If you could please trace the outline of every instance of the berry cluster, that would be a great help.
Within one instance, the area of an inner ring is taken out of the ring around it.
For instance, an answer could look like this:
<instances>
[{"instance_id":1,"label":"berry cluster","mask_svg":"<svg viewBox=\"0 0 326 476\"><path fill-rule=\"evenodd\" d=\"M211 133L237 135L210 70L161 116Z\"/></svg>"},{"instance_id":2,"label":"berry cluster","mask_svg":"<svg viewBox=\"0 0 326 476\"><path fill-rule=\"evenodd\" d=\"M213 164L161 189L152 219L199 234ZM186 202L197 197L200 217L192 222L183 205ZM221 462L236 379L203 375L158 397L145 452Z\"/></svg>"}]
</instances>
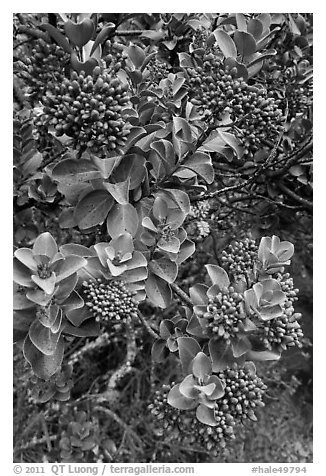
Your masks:
<instances>
[{"instance_id":1,"label":"berry cluster","mask_svg":"<svg viewBox=\"0 0 326 476\"><path fill-rule=\"evenodd\" d=\"M103 50L103 59L109 72L113 74L118 73L121 68L125 66L128 55L124 50L124 46L118 43L114 42L110 40L106 40Z\"/></svg>"},{"instance_id":2,"label":"berry cluster","mask_svg":"<svg viewBox=\"0 0 326 476\"><path fill-rule=\"evenodd\" d=\"M207 49L207 43L208 33L206 29L202 28L195 30L192 40L191 47L194 49Z\"/></svg>"},{"instance_id":3,"label":"berry cluster","mask_svg":"<svg viewBox=\"0 0 326 476\"><path fill-rule=\"evenodd\" d=\"M224 289L216 294L213 298L209 297L209 303L205 312L198 310L197 314L199 318L204 318L207 322L207 332L223 338L228 343L230 343L230 338L236 336L241 329L239 327L246 317L243 307L243 298L241 294L235 291L235 290L232 286Z\"/></svg>"},{"instance_id":4,"label":"berry cluster","mask_svg":"<svg viewBox=\"0 0 326 476\"><path fill-rule=\"evenodd\" d=\"M196 413L194 410L186 411L180 411L170 406L167 402L167 396L170 386L164 385L161 390L156 391L154 397L153 402L149 407L152 414L160 423L160 434L166 433L171 439L175 439L179 442L185 441L189 444L194 444L198 445L215 456L217 456L219 449L226 446L226 440L235 437L233 430L235 423L233 416L230 414L217 415L218 425L214 427L203 424L196 417Z\"/></svg>"},{"instance_id":5,"label":"berry cluster","mask_svg":"<svg viewBox=\"0 0 326 476\"><path fill-rule=\"evenodd\" d=\"M289 307L285 307L284 312L280 317L271 320L264 323L264 327L261 330L262 340L266 347L270 349L275 346L281 351L285 350L289 347L295 346L302 347L301 341L303 334L301 326L298 321L301 317L301 313L295 313L293 307L290 305Z\"/></svg>"},{"instance_id":6,"label":"berry cluster","mask_svg":"<svg viewBox=\"0 0 326 476\"><path fill-rule=\"evenodd\" d=\"M298 296L299 290L300 289L294 288L294 284L293 279L290 275L289 273L277 273L276 279L277 279L281 287L281 290L286 294L287 300L292 302L290 303L295 303L298 299L297 294Z\"/></svg>"},{"instance_id":7,"label":"berry cluster","mask_svg":"<svg viewBox=\"0 0 326 476\"><path fill-rule=\"evenodd\" d=\"M241 422L245 419L248 418L254 421L257 419L254 413L255 408L264 406L262 399L264 393L267 388L263 382L247 364L243 367L239 367L235 364L234 368L228 368L218 373L219 379L225 383L225 394L223 398L216 402L215 411L216 419L221 411L223 415L227 414L231 414L235 420Z\"/></svg>"},{"instance_id":8,"label":"berry cluster","mask_svg":"<svg viewBox=\"0 0 326 476\"><path fill-rule=\"evenodd\" d=\"M198 106L205 119L209 122L220 121L225 114L229 115L230 122L237 124L237 135L244 149L244 155L246 159L253 158L256 152L260 150L263 139L275 139L283 128L282 124L284 120L280 106L281 100L274 98L272 93L268 93L265 89L249 85L241 78L236 78L236 68L230 69L217 59L213 53L204 56L203 66L187 69L188 76L189 94L194 105Z\"/></svg>"},{"instance_id":9,"label":"berry cluster","mask_svg":"<svg viewBox=\"0 0 326 476\"><path fill-rule=\"evenodd\" d=\"M95 153L103 154L108 151L115 151L119 152L127 139L131 125L124 119L122 111L129 103L128 86L121 83L119 79L101 71L100 67L96 67L91 75L86 76L83 70L79 75L74 71L69 79L65 78L59 83L55 81L49 81L46 95L43 99L44 107L44 114L38 118L38 126L46 125L54 127L57 136L66 135L73 138L73 147L82 149L88 147Z\"/></svg>"},{"instance_id":10,"label":"berry cluster","mask_svg":"<svg viewBox=\"0 0 326 476\"><path fill-rule=\"evenodd\" d=\"M257 256L258 248L254 240L247 238L240 241L235 241L230 244L227 249L222 251L221 257L222 265L227 269L228 273L232 274L234 278L236 278L242 275L247 276L251 276L254 270L258 255Z\"/></svg>"},{"instance_id":11,"label":"berry cluster","mask_svg":"<svg viewBox=\"0 0 326 476\"><path fill-rule=\"evenodd\" d=\"M42 99L42 97L45 93L49 82L60 84L64 78L64 72L65 66L69 64L70 58L68 54L64 52L61 48L54 43L50 44L41 39L37 39L29 57L25 58L24 61L28 68L28 75L24 76L31 88L33 96L37 99Z\"/></svg>"},{"instance_id":12,"label":"berry cluster","mask_svg":"<svg viewBox=\"0 0 326 476\"><path fill-rule=\"evenodd\" d=\"M293 278L291 278L289 273L277 273L276 278L286 296L286 300L282 305L283 309L283 313L280 317L264 322L263 326L260 330L263 341L266 347L270 349L276 346L281 351L285 350L289 347L295 346L302 347L301 340L303 336L303 332L300 323L298 322L301 318L301 314L295 312L293 305L297 300L298 289L294 288Z\"/></svg>"},{"instance_id":13,"label":"berry cluster","mask_svg":"<svg viewBox=\"0 0 326 476\"><path fill-rule=\"evenodd\" d=\"M155 57L156 58L151 59L147 65L148 73L148 79L149 79L151 83L157 84L163 79L167 78L168 74L172 71L170 71L170 67L167 63L160 61Z\"/></svg>"},{"instance_id":14,"label":"berry cluster","mask_svg":"<svg viewBox=\"0 0 326 476\"><path fill-rule=\"evenodd\" d=\"M104 282L100 279L86 282L83 282L83 292L86 306L89 307L95 318L99 322L105 325L113 324L128 320L137 317L137 304L133 297L136 293L128 290L123 282L114 280Z\"/></svg>"},{"instance_id":15,"label":"berry cluster","mask_svg":"<svg viewBox=\"0 0 326 476\"><path fill-rule=\"evenodd\" d=\"M189 233L195 241L200 241L209 235L211 231L210 226L207 220L211 218L210 216L211 206L209 200L203 200L191 205L189 216L191 220L188 226L189 230Z\"/></svg>"}]
</instances>

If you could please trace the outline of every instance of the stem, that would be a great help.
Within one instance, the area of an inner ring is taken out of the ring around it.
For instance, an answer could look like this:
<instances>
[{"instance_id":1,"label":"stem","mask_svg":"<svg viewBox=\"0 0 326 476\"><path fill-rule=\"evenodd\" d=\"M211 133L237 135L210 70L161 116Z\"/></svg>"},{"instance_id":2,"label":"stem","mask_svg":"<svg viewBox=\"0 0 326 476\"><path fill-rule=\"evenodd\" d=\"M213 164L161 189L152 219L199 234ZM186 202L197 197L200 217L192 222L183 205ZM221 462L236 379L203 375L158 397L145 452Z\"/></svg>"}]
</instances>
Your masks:
<instances>
[{"instance_id":1,"label":"stem","mask_svg":"<svg viewBox=\"0 0 326 476\"><path fill-rule=\"evenodd\" d=\"M126 357L124 361L120 367L112 374L109 380L107 390L105 394L110 401L115 395L116 387L120 380L132 370L131 364L133 363L135 359L137 354L137 350L135 334L133 326L130 320L129 322L126 322L126 330L127 348L127 352Z\"/></svg>"},{"instance_id":2,"label":"stem","mask_svg":"<svg viewBox=\"0 0 326 476\"><path fill-rule=\"evenodd\" d=\"M114 412L111 410L105 407L98 405L94 407L94 411L98 411L104 413L110 417L120 425L126 432L130 434L139 445L141 448L142 446L142 442L138 435Z\"/></svg>"},{"instance_id":3,"label":"stem","mask_svg":"<svg viewBox=\"0 0 326 476\"><path fill-rule=\"evenodd\" d=\"M138 312L138 316L141 321L147 330L150 335L155 339L159 339L160 337L153 329L146 320L145 318L139 310Z\"/></svg>"},{"instance_id":4,"label":"stem","mask_svg":"<svg viewBox=\"0 0 326 476\"><path fill-rule=\"evenodd\" d=\"M313 207L313 206L312 202L308 200L301 197L291 190L285 185L283 183L279 183L278 185L281 190L287 195L292 198L296 201L304 206L304 207L310 211L312 211Z\"/></svg>"},{"instance_id":5,"label":"stem","mask_svg":"<svg viewBox=\"0 0 326 476\"><path fill-rule=\"evenodd\" d=\"M170 285L172 289L184 303L191 307L193 307L193 304L190 298L179 286L174 283L170 283Z\"/></svg>"}]
</instances>

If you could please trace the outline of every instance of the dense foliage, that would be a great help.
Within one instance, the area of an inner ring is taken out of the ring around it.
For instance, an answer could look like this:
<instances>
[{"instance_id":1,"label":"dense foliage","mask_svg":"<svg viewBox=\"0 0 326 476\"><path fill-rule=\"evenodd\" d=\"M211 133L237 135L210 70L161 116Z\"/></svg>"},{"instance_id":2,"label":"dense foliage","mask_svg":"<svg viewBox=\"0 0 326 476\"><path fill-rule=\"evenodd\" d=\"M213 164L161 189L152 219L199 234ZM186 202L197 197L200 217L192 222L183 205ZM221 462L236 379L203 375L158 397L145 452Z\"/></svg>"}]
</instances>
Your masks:
<instances>
[{"instance_id":1,"label":"dense foliage","mask_svg":"<svg viewBox=\"0 0 326 476\"><path fill-rule=\"evenodd\" d=\"M14 254L15 428L17 436L14 458L23 461L99 462L104 461L219 461L244 427L264 412L270 366L296 348L300 356L307 356L310 340L304 336L299 291L292 280L299 264L311 272L312 177L312 14L109 14L15 14L14 19ZM34 416L26 430L22 424L22 409ZM25 438L35 425L33 439Z\"/></svg>"}]
</instances>

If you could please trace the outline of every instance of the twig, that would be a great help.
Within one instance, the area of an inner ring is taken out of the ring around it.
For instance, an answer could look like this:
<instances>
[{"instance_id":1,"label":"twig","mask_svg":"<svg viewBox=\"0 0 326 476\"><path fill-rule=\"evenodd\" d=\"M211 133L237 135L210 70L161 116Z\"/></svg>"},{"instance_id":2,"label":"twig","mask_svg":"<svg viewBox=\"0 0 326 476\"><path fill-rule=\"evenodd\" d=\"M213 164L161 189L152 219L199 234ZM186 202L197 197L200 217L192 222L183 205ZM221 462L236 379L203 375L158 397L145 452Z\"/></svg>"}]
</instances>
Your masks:
<instances>
[{"instance_id":1,"label":"twig","mask_svg":"<svg viewBox=\"0 0 326 476\"><path fill-rule=\"evenodd\" d=\"M193 304L190 298L179 286L174 283L170 283L170 285L172 289L180 298L183 302L189 306L193 307Z\"/></svg>"},{"instance_id":2,"label":"twig","mask_svg":"<svg viewBox=\"0 0 326 476\"><path fill-rule=\"evenodd\" d=\"M18 447L13 450L16 452L23 451L29 449L30 449L38 445L48 444L48 441L55 441L58 439L59 435L51 435L47 437L45 436L41 438L37 439L33 439L29 442Z\"/></svg>"},{"instance_id":3,"label":"twig","mask_svg":"<svg viewBox=\"0 0 326 476\"><path fill-rule=\"evenodd\" d=\"M159 339L160 337L153 329L146 320L145 318L139 310L138 311L138 316L141 321L147 330L150 335L155 339Z\"/></svg>"},{"instance_id":4,"label":"twig","mask_svg":"<svg viewBox=\"0 0 326 476\"><path fill-rule=\"evenodd\" d=\"M308 200L301 197L291 190L284 184L283 183L279 183L278 186L285 194L292 198L296 201L301 204L307 209L311 211L312 211L313 207L313 206L312 202Z\"/></svg>"},{"instance_id":5,"label":"twig","mask_svg":"<svg viewBox=\"0 0 326 476\"><path fill-rule=\"evenodd\" d=\"M102 396L106 396L110 401L115 395L116 391L116 387L119 381L128 373L132 370L131 364L133 363L135 359L137 354L137 350L135 334L133 326L130 320L125 324L126 330L127 348L127 352L126 357L124 361L120 367L116 370L114 372L111 376L108 383L107 389Z\"/></svg>"},{"instance_id":6,"label":"twig","mask_svg":"<svg viewBox=\"0 0 326 476\"><path fill-rule=\"evenodd\" d=\"M141 36L141 35L143 32L143 30L131 30L127 31L123 30L116 30L115 35L118 36L123 36L127 37L132 36Z\"/></svg>"},{"instance_id":7,"label":"twig","mask_svg":"<svg viewBox=\"0 0 326 476\"><path fill-rule=\"evenodd\" d=\"M104 413L110 417L115 421L128 433L136 440L140 447L143 447L142 442L138 435L114 412L111 410L105 407L98 405L94 407L94 411L98 411Z\"/></svg>"}]
</instances>

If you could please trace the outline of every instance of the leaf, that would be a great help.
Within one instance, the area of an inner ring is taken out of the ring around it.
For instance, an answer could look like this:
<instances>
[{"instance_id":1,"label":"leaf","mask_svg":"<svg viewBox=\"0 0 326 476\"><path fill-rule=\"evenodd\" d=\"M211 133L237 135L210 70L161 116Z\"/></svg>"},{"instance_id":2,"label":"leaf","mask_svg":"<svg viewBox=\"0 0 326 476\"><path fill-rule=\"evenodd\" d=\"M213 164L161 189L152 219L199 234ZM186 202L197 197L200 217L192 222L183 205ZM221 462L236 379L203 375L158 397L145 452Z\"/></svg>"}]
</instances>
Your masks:
<instances>
[{"instance_id":1,"label":"leaf","mask_svg":"<svg viewBox=\"0 0 326 476\"><path fill-rule=\"evenodd\" d=\"M182 263L190 257L195 251L195 243L187 239L181 244L177 257L176 261L175 261L178 265Z\"/></svg>"},{"instance_id":2,"label":"leaf","mask_svg":"<svg viewBox=\"0 0 326 476\"><path fill-rule=\"evenodd\" d=\"M196 380L194 379L193 375L189 375L184 378L184 379L179 385L179 390L182 395L188 398L195 399L197 399L199 395L201 390L195 388L196 384Z\"/></svg>"},{"instance_id":3,"label":"leaf","mask_svg":"<svg viewBox=\"0 0 326 476\"><path fill-rule=\"evenodd\" d=\"M48 232L45 232L38 236L38 237L35 241L33 247L33 254L36 255L43 255L47 256L51 259L53 258L56 253L57 253L58 249L56 242L52 235Z\"/></svg>"},{"instance_id":4,"label":"leaf","mask_svg":"<svg viewBox=\"0 0 326 476\"><path fill-rule=\"evenodd\" d=\"M208 288L206 285L198 283L189 289L189 293L192 301L194 305L207 305L208 303L208 299L207 294Z\"/></svg>"},{"instance_id":5,"label":"leaf","mask_svg":"<svg viewBox=\"0 0 326 476\"><path fill-rule=\"evenodd\" d=\"M179 384L172 387L172 388L169 392L167 399L168 404L175 408L179 409L180 410L187 410L195 408L197 405L196 401L190 398L183 396L180 392L179 388Z\"/></svg>"},{"instance_id":6,"label":"leaf","mask_svg":"<svg viewBox=\"0 0 326 476\"><path fill-rule=\"evenodd\" d=\"M195 314L193 314L190 319L188 325L186 329L187 333L194 336L202 338L206 336L203 334L203 330L197 317Z\"/></svg>"},{"instance_id":7,"label":"leaf","mask_svg":"<svg viewBox=\"0 0 326 476\"><path fill-rule=\"evenodd\" d=\"M48 295L52 295L54 291L55 287L56 279L55 273L52 272L50 277L44 279L39 277L38 275L32 275L31 277L34 283L38 286Z\"/></svg>"},{"instance_id":8,"label":"leaf","mask_svg":"<svg viewBox=\"0 0 326 476\"><path fill-rule=\"evenodd\" d=\"M152 348L151 353L154 362L161 363L165 361L169 354L169 350L167 349L165 340L161 339L154 341Z\"/></svg>"},{"instance_id":9,"label":"leaf","mask_svg":"<svg viewBox=\"0 0 326 476\"><path fill-rule=\"evenodd\" d=\"M189 54L184 52L179 52L181 53L176 53L178 54L179 62L180 67L185 68L194 68L195 66L195 65L192 58Z\"/></svg>"},{"instance_id":10,"label":"leaf","mask_svg":"<svg viewBox=\"0 0 326 476\"><path fill-rule=\"evenodd\" d=\"M224 289L222 288L227 287L230 285L230 281L228 276L225 270L222 268L216 265L208 264L209 265L205 265L206 269L213 284L217 285L220 289Z\"/></svg>"},{"instance_id":11,"label":"leaf","mask_svg":"<svg viewBox=\"0 0 326 476\"><path fill-rule=\"evenodd\" d=\"M115 204L112 208L107 218L107 226L108 234L113 238L118 236L127 232L133 237L136 235L139 223L138 215L136 209L130 204Z\"/></svg>"},{"instance_id":12,"label":"leaf","mask_svg":"<svg viewBox=\"0 0 326 476\"><path fill-rule=\"evenodd\" d=\"M109 178L114 169L116 165L118 165L121 159L121 156L111 157L101 158L101 159L95 156L91 156L92 160L97 169L102 177L102 178L107 179ZM81 160L83 159L79 159L79 161ZM93 177L96 178L98 177Z\"/></svg>"},{"instance_id":13,"label":"leaf","mask_svg":"<svg viewBox=\"0 0 326 476\"><path fill-rule=\"evenodd\" d=\"M128 47L125 50L132 62L136 69L139 69L142 65L146 57L145 53L142 48L137 45L132 44Z\"/></svg>"},{"instance_id":14,"label":"leaf","mask_svg":"<svg viewBox=\"0 0 326 476\"><path fill-rule=\"evenodd\" d=\"M182 167L186 167L194 171L199 175L209 184L213 183L214 179L214 171L211 158L208 154L201 152L197 151L184 162L183 161Z\"/></svg>"},{"instance_id":15,"label":"leaf","mask_svg":"<svg viewBox=\"0 0 326 476\"><path fill-rule=\"evenodd\" d=\"M206 425L213 426L217 426L218 424L214 417L214 409L210 408L209 408L203 404L200 404L197 409L196 412L196 416L198 420L202 423Z\"/></svg>"},{"instance_id":16,"label":"leaf","mask_svg":"<svg viewBox=\"0 0 326 476\"><path fill-rule=\"evenodd\" d=\"M195 357L192 362L192 371L193 375L199 379L203 380L208 376L212 374L212 367L210 359L209 359L205 353L201 352L199 352Z\"/></svg>"},{"instance_id":17,"label":"leaf","mask_svg":"<svg viewBox=\"0 0 326 476\"><path fill-rule=\"evenodd\" d=\"M44 326L37 320L35 320L30 327L29 332L29 336L31 341L39 351L46 355L52 355L55 353L56 349L61 333L62 332L53 333L49 327Z\"/></svg>"},{"instance_id":18,"label":"leaf","mask_svg":"<svg viewBox=\"0 0 326 476\"><path fill-rule=\"evenodd\" d=\"M247 24L246 17L241 13L236 13L236 19L237 29L241 31L247 31Z\"/></svg>"},{"instance_id":19,"label":"leaf","mask_svg":"<svg viewBox=\"0 0 326 476\"><path fill-rule=\"evenodd\" d=\"M98 46L103 43L109 37L111 32L115 29L116 25L114 23L110 22L106 23L104 28L102 28L100 32L97 36L90 52L90 56L92 56L92 55Z\"/></svg>"},{"instance_id":20,"label":"leaf","mask_svg":"<svg viewBox=\"0 0 326 476\"><path fill-rule=\"evenodd\" d=\"M242 63L239 62L235 59L230 57L225 59L224 65L229 67L230 71L232 68L236 68L237 70L237 74L236 72L235 78L239 78L241 77L246 81L248 78L248 73L247 66Z\"/></svg>"},{"instance_id":21,"label":"leaf","mask_svg":"<svg viewBox=\"0 0 326 476\"><path fill-rule=\"evenodd\" d=\"M66 53L71 54L73 50L72 49L69 43L62 33L56 28L48 23L44 23L40 25L40 28L42 28L46 30L52 38L56 41L59 46L61 46Z\"/></svg>"},{"instance_id":22,"label":"leaf","mask_svg":"<svg viewBox=\"0 0 326 476\"><path fill-rule=\"evenodd\" d=\"M74 309L67 312L66 311L66 315L69 320L73 325L75 327L80 327L82 323L93 316L91 312L88 307L85 306L80 309ZM70 329L69 327L65 327L64 331L65 333L65 329Z\"/></svg>"},{"instance_id":23,"label":"leaf","mask_svg":"<svg viewBox=\"0 0 326 476\"><path fill-rule=\"evenodd\" d=\"M241 159L244 153L243 148L240 144L239 139L238 141L237 137L230 133L223 131L219 130L218 133L225 143L229 145L235 152L236 154L238 159Z\"/></svg>"},{"instance_id":24,"label":"leaf","mask_svg":"<svg viewBox=\"0 0 326 476\"><path fill-rule=\"evenodd\" d=\"M78 225L80 229L85 229L93 227L91 226L101 225L105 220L108 214L114 203L112 196L105 190L93 190L81 199L77 204L75 211L74 216Z\"/></svg>"},{"instance_id":25,"label":"leaf","mask_svg":"<svg viewBox=\"0 0 326 476\"><path fill-rule=\"evenodd\" d=\"M101 173L96 166L89 160L83 158L77 160L68 158L61 161L53 168L52 173L52 178L57 181L66 185L70 185L92 180L97 179L101 177Z\"/></svg>"},{"instance_id":26,"label":"leaf","mask_svg":"<svg viewBox=\"0 0 326 476\"><path fill-rule=\"evenodd\" d=\"M249 33L243 31L239 31L237 30L234 34L234 41L237 47L238 53L242 58L249 56L256 52L256 42L253 36Z\"/></svg>"},{"instance_id":27,"label":"leaf","mask_svg":"<svg viewBox=\"0 0 326 476\"><path fill-rule=\"evenodd\" d=\"M166 340L173 334L174 334L175 329L175 325L173 321L169 319L163 319L161 322L159 327L160 331L160 335L162 339Z\"/></svg>"},{"instance_id":28,"label":"leaf","mask_svg":"<svg viewBox=\"0 0 326 476\"><path fill-rule=\"evenodd\" d=\"M190 365L192 361L201 350L201 348L199 344L194 338L190 337L179 337L177 340L180 360L184 374L187 375L192 372L190 368Z\"/></svg>"},{"instance_id":29,"label":"leaf","mask_svg":"<svg viewBox=\"0 0 326 476\"><path fill-rule=\"evenodd\" d=\"M216 373L226 369L227 367L231 367L236 360L233 355L231 348L223 339L211 339L208 344L209 352L211 357L212 363L212 369L214 373Z\"/></svg>"},{"instance_id":30,"label":"leaf","mask_svg":"<svg viewBox=\"0 0 326 476\"><path fill-rule=\"evenodd\" d=\"M73 326L68 323L66 323L64 329L63 329L65 334L68 334L77 337L95 337L99 336L100 332L100 325L99 323L94 321L95 320L91 320L88 322L84 323L78 327Z\"/></svg>"},{"instance_id":31,"label":"leaf","mask_svg":"<svg viewBox=\"0 0 326 476\"><path fill-rule=\"evenodd\" d=\"M59 269L57 273L56 284L67 278L78 271L80 268L87 265L87 260L82 257L78 256L70 256L66 257Z\"/></svg>"},{"instance_id":32,"label":"leaf","mask_svg":"<svg viewBox=\"0 0 326 476\"><path fill-rule=\"evenodd\" d=\"M19 248L21 249L17 249L14 253L14 255L19 261L21 263L25 266L30 270L36 271L37 269L37 264L34 258L33 251L29 248Z\"/></svg>"},{"instance_id":33,"label":"leaf","mask_svg":"<svg viewBox=\"0 0 326 476\"><path fill-rule=\"evenodd\" d=\"M84 62L79 61L78 57L77 57L76 53L73 52L71 55L71 65L74 70L79 73L82 71L85 71L85 75L92 75L93 71L96 66L98 66L99 62L93 57Z\"/></svg>"},{"instance_id":34,"label":"leaf","mask_svg":"<svg viewBox=\"0 0 326 476\"><path fill-rule=\"evenodd\" d=\"M279 360L281 356L280 352L275 350L269 351L270 350L262 351L258 351L250 350L246 355L247 360L264 361L275 360Z\"/></svg>"},{"instance_id":35,"label":"leaf","mask_svg":"<svg viewBox=\"0 0 326 476\"><path fill-rule=\"evenodd\" d=\"M158 276L164 280L169 283L173 283L177 276L178 272L178 268L177 264L171 261L165 257L161 257L163 258L156 259L149 262L149 269L157 276Z\"/></svg>"},{"instance_id":36,"label":"leaf","mask_svg":"<svg viewBox=\"0 0 326 476\"><path fill-rule=\"evenodd\" d=\"M165 189L158 192L157 195L161 195L166 196L173 200L174 203L178 205L178 206L184 213L188 214L190 211L190 202L189 195L185 192L181 190L175 189Z\"/></svg>"},{"instance_id":37,"label":"leaf","mask_svg":"<svg viewBox=\"0 0 326 476\"><path fill-rule=\"evenodd\" d=\"M238 337L232 341L232 349L234 357L238 358L248 352L251 348L251 344L248 338L246 337Z\"/></svg>"},{"instance_id":38,"label":"leaf","mask_svg":"<svg viewBox=\"0 0 326 476\"><path fill-rule=\"evenodd\" d=\"M117 183L113 183L103 182L103 184L108 191L116 201L120 204L124 205L129 203L129 193L130 181L130 177L128 177L125 181Z\"/></svg>"},{"instance_id":39,"label":"leaf","mask_svg":"<svg viewBox=\"0 0 326 476\"><path fill-rule=\"evenodd\" d=\"M54 375L61 366L64 354L64 343L63 339L59 339L55 351L52 355L46 355L39 351L33 344L28 335L27 335L24 342L23 349L24 356L26 360L30 363L35 374L40 378L44 380L49 380L52 375Z\"/></svg>"},{"instance_id":40,"label":"leaf","mask_svg":"<svg viewBox=\"0 0 326 476\"><path fill-rule=\"evenodd\" d=\"M45 306L50 302L52 298L52 294L46 294L43 290L39 289L31 289L26 292L26 297L33 302L41 306Z\"/></svg>"},{"instance_id":41,"label":"leaf","mask_svg":"<svg viewBox=\"0 0 326 476\"><path fill-rule=\"evenodd\" d=\"M282 316L283 312L282 308L279 304L275 304L277 305L260 307L258 310L259 313L261 318L265 321L269 320Z\"/></svg>"},{"instance_id":42,"label":"leaf","mask_svg":"<svg viewBox=\"0 0 326 476\"><path fill-rule=\"evenodd\" d=\"M114 171L112 178L112 182L116 183L125 181L130 179L130 190L133 190L141 185L146 176L145 162L145 158L139 154L127 154L129 155L124 155L119 164Z\"/></svg>"},{"instance_id":43,"label":"leaf","mask_svg":"<svg viewBox=\"0 0 326 476\"><path fill-rule=\"evenodd\" d=\"M15 292L13 298L13 309L16 310L21 310L30 308L34 307L34 303L27 299L25 295Z\"/></svg>"},{"instance_id":44,"label":"leaf","mask_svg":"<svg viewBox=\"0 0 326 476\"><path fill-rule=\"evenodd\" d=\"M149 271L147 281L146 279L145 289L147 296L153 304L163 309L167 308L171 304L172 298L172 292L167 282L160 278L161 277L156 276L151 272Z\"/></svg>"},{"instance_id":45,"label":"leaf","mask_svg":"<svg viewBox=\"0 0 326 476\"><path fill-rule=\"evenodd\" d=\"M55 303L47 308L44 309L44 312L40 313L39 312L38 318L40 323L45 327L52 328L56 321L59 313L59 308Z\"/></svg>"},{"instance_id":46,"label":"leaf","mask_svg":"<svg viewBox=\"0 0 326 476\"><path fill-rule=\"evenodd\" d=\"M290 31L295 35L301 35L301 32L296 23L294 19L293 18L292 14L289 13L289 21Z\"/></svg>"},{"instance_id":47,"label":"leaf","mask_svg":"<svg viewBox=\"0 0 326 476\"><path fill-rule=\"evenodd\" d=\"M90 18L85 18L84 20L78 23L75 23L69 20L64 23L64 30L66 35L76 46L80 48L86 44L91 39L94 32L95 26L93 22Z\"/></svg>"},{"instance_id":48,"label":"leaf","mask_svg":"<svg viewBox=\"0 0 326 476\"><path fill-rule=\"evenodd\" d=\"M142 138L144 137L148 134L146 130L142 127L133 127L131 129L126 142L124 148L125 153L136 143Z\"/></svg>"},{"instance_id":49,"label":"leaf","mask_svg":"<svg viewBox=\"0 0 326 476\"><path fill-rule=\"evenodd\" d=\"M178 253L180 248L180 241L177 237L173 236L166 239L164 237L160 238L157 244L157 248L168 253Z\"/></svg>"},{"instance_id":50,"label":"leaf","mask_svg":"<svg viewBox=\"0 0 326 476\"><path fill-rule=\"evenodd\" d=\"M217 44L220 49L222 52L225 58L231 57L236 58L237 54L237 51L236 46L234 42L227 32L221 29L216 29L213 33L216 39Z\"/></svg>"},{"instance_id":51,"label":"leaf","mask_svg":"<svg viewBox=\"0 0 326 476\"><path fill-rule=\"evenodd\" d=\"M94 251L90 249L85 246L79 244L69 243L61 246L60 246L59 250L62 255L66 257L73 255L75 256L86 257L94 256Z\"/></svg>"},{"instance_id":52,"label":"leaf","mask_svg":"<svg viewBox=\"0 0 326 476\"><path fill-rule=\"evenodd\" d=\"M263 23L259 20L257 19L251 18L248 23L247 26L247 32L253 35L253 36L257 41L261 36L263 32L264 28L264 27Z\"/></svg>"},{"instance_id":53,"label":"leaf","mask_svg":"<svg viewBox=\"0 0 326 476\"><path fill-rule=\"evenodd\" d=\"M271 24L271 15L268 13L262 13L258 15L257 20L259 20L263 25L264 32L266 32L269 28Z\"/></svg>"},{"instance_id":54,"label":"leaf","mask_svg":"<svg viewBox=\"0 0 326 476\"><path fill-rule=\"evenodd\" d=\"M152 212L153 210L153 216L159 221L165 220L167 218L168 214L168 207L166 202L163 198L159 197L156 197L154 201L153 207ZM154 231L158 230L154 230L152 226L149 228ZM147 218L149 217L144 217Z\"/></svg>"}]
</instances>

